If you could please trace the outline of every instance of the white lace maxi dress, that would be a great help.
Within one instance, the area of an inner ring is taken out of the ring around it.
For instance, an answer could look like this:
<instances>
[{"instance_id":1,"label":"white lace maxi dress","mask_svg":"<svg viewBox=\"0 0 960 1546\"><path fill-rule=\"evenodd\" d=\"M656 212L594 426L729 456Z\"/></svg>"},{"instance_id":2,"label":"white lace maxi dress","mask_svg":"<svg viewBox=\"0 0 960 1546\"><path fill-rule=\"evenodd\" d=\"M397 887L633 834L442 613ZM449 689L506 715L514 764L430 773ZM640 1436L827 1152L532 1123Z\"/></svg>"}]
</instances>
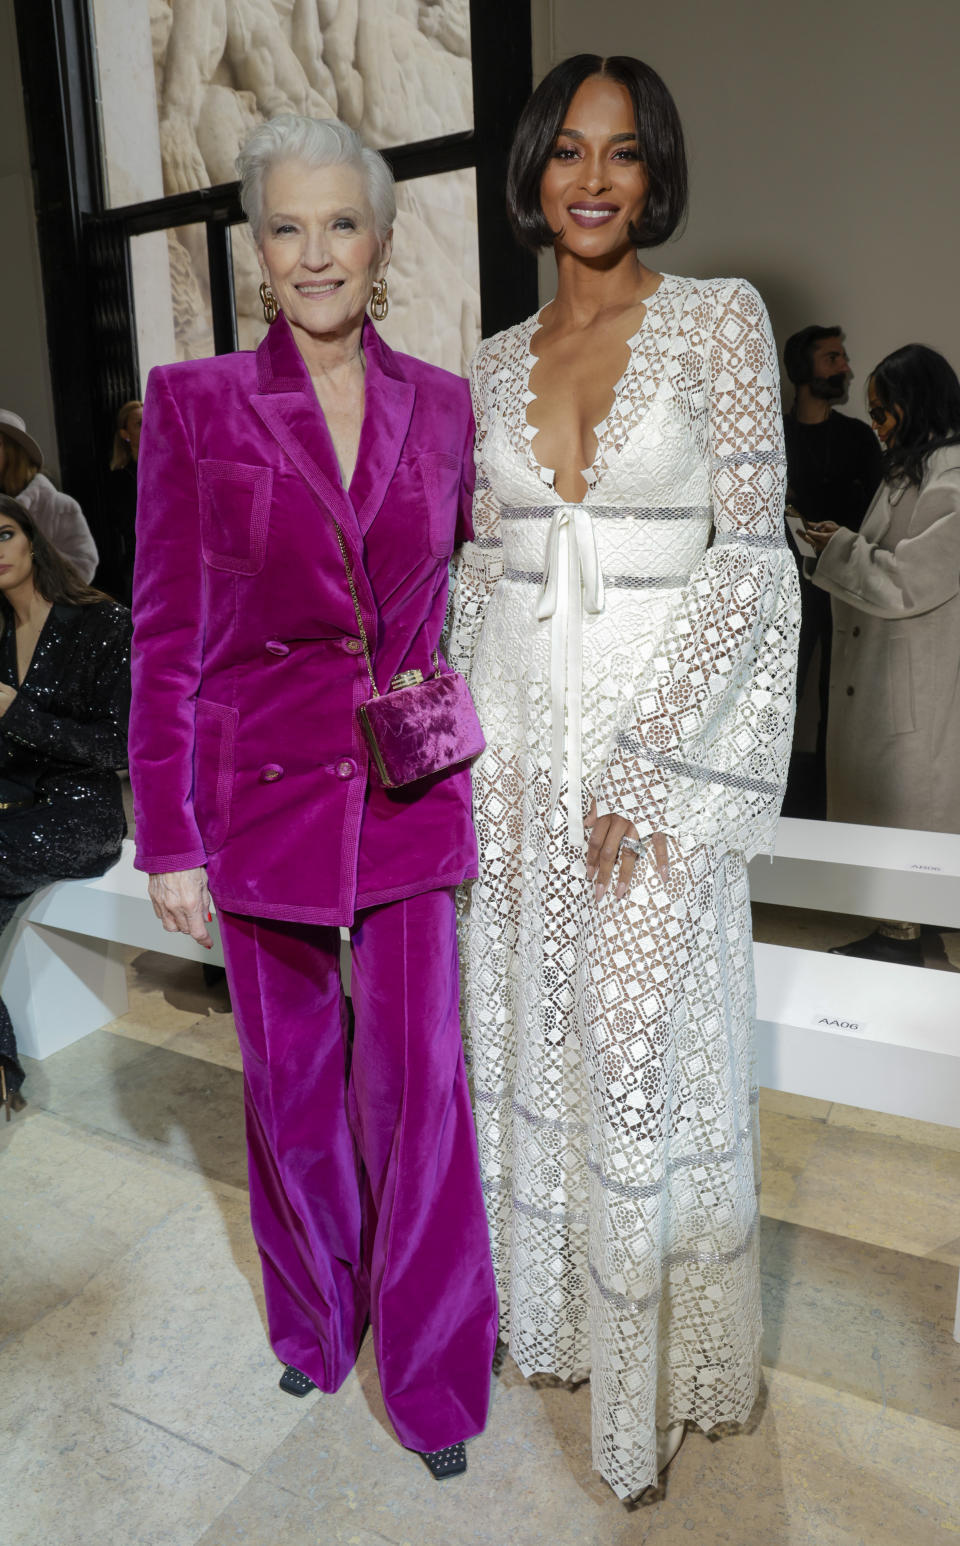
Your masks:
<instances>
[{"instance_id":1,"label":"white lace maxi dress","mask_svg":"<svg viewBox=\"0 0 960 1546\"><path fill-rule=\"evenodd\" d=\"M481 1159L501 1301L501 1332L522 1371L591 1378L595 1466L623 1498L656 1480L655 1425L687 1418L704 1427L748 1417L758 1390L760 1316L752 959L746 859L772 847L791 739L798 602L795 563L784 545L782 435L775 352L763 303L747 282L666 277L650 301L599 439L583 505L564 505L533 455L526 413L535 317L483 343L472 366L479 455L474 540L459 555L450 623L449 658L469 675L489 747L473 769L481 874L463 898L464 1028L472 1062ZM593 795L601 809L629 814L642 833L670 833L673 871L664 888L649 858L639 862L628 898L595 904L585 876L582 818Z\"/></svg>"}]
</instances>

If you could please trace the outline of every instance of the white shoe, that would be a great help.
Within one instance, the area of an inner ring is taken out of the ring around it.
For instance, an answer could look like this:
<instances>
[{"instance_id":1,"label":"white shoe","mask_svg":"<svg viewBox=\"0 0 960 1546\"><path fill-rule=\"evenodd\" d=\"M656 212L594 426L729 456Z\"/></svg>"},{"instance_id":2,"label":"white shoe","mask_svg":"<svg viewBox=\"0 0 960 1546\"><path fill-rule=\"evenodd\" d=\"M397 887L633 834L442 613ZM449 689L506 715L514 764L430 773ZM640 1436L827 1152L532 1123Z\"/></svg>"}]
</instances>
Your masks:
<instances>
[{"instance_id":1,"label":"white shoe","mask_svg":"<svg viewBox=\"0 0 960 1546\"><path fill-rule=\"evenodd\" d=\"M657 1463L658 1475L662 1475L677 1453L683 1442L686 1432L686 1421L681 1421L670 1425L665 1428L657 1428Z\"/></svg>"}]
</instances>

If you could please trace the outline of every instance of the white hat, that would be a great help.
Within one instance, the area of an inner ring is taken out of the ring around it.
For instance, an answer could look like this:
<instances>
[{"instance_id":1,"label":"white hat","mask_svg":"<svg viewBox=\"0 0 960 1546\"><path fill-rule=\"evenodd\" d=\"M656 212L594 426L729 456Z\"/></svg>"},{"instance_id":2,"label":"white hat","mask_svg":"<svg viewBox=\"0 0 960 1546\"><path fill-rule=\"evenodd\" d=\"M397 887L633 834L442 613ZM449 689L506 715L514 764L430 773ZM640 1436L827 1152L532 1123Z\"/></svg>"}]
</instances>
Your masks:
<instances>
[{"instance_id":1,"label":"white hat","mask_svg":"<svg viewBox=\"0 0 960 1546\"><path fill-rule=\"evenodd\" d=\"M26 450L31 460L39 466L43 465L43 453L37 442L27 432L24 419L10 410L0 409L0 431L19 444Z\"/></svg>"}]
</instances>

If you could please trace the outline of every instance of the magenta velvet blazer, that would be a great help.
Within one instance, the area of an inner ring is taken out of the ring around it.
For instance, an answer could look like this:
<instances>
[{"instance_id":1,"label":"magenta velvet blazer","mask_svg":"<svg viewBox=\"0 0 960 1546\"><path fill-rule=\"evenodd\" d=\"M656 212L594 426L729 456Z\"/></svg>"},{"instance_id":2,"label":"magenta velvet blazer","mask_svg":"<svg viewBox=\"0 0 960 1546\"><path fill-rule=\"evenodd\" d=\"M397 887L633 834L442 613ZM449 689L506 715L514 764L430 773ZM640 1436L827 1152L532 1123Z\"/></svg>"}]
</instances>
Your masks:
<instances>
[{"instance_id":1,"label":"magenta velvet blazer","mask_svg":"<svg viewBox=\"0 0 960 1546\"><path fill-rule=\"evenodd\" d=\"M136 815L137 867L152 873L206 866L217 907L250 915L322 924L347 924L357 910L477 875L469 770L461 769L390 793L368 782L368 754L355 711L371 692L333 524L343 529L381 692L397 672L414 666L428 674L446 610L449 559L456 543L472 536L473 422L466 381L391 349L365 323L366 397L358 460L348 492L342 488L335 453L303 359L282 315L257 350L158 368L149 374L139 461L133 691L129 754Z\"/></svg>"}]
</instances>

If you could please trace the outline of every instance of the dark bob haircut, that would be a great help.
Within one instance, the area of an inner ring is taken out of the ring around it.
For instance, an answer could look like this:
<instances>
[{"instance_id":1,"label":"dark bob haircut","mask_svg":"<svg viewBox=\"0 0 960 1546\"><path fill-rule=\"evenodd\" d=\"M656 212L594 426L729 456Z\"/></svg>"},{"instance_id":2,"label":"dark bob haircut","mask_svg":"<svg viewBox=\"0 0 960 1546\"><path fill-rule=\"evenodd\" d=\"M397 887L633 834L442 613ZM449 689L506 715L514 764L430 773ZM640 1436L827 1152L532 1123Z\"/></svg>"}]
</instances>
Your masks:
<instances>
[{"instance_id":1,"label":"dark bob haircut","mask_svg":"<svg viewBox=\"0 0 960 1546\"><path fill-rule=\"evenodd\" d=\"M843 329L839 326L810 325L790 336L785 344L783 354L785 373L794 386L809 383L813 377L813 359L815 346L826 339L843 336Z\"/></svg>"},{"instance_id":2,"label":"dark bob haircut","mask_svg":"<svg viewBox=\"0 0 960 1546\"><path fill-rule=\"evenodd\" d=\"M870 377L879 404L897 420L896 438L884 456L884 477L888 482L904 480L915 485L922 483L926 461L935 450L960 444L960 382L954 369L942 354L922 344L911 343L886 356L875 368Z\"/></svg>"},{"instance_id":3,"label":"dark bob haircut","mask_svg":"<svg viewBox=\"0 0 960 1546\"><path fill-rule=\"evenodd\" d=\"M580 54L558 64L539 84L521 114L511 150L507 182L507 212L518 242L535 251L552 244L557 233L551 231L542 213L540 190L543 176L574 94L586 80L597 75L614 81L626 88L633 103L639 153L648 170L649 190L641 224L630 228L630 239L637 248L655 247L668 239L680 225L687 209L688 177L683 132L676 106L664 82L651 67L633 57Z\"/></svg>"},{"instance_id":4,"label":"dark bob haircut","mask_svg":"<svg viewBox=\"0 0 960 1546\"><path fill-rule=\"evenodd\" d=\"M12 497L0 493L0 522L9 521L18 526L30 544L33 560L33 583L36 591L47 601L53 604L89 605L111 599L102 592L86 584L72 564L58 552L37 524L33 516ZM5 597L0 597L0 635L3 631L3 622L12 611Z\"/></svg>"}]
</instances>

